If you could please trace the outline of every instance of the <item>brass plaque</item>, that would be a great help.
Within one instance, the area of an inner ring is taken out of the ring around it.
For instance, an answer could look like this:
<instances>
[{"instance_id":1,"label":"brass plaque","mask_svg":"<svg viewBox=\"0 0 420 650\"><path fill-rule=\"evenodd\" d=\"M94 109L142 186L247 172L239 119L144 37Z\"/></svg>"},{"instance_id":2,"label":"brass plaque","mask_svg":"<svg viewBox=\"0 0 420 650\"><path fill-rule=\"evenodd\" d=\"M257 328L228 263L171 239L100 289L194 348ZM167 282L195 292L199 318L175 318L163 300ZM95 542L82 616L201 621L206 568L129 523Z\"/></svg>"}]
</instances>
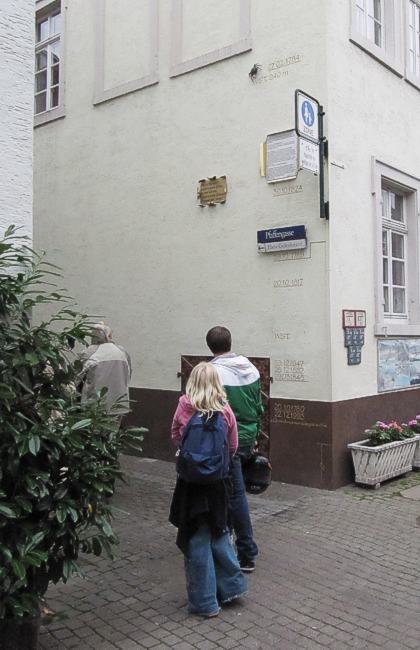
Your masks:
<instances>
[{"instance_id":1,"label":"brass plaque","mask_svg":"<svg viewBox=\"0 0 420 650\"><path fill-rule=\"evenodd\" d=\"M219 177L213 177L200 180L197 191L198 202L201 207L214 205L217 203L223 203L226 201L227 189L226 176Z\"/></svg>"}]
</instances>

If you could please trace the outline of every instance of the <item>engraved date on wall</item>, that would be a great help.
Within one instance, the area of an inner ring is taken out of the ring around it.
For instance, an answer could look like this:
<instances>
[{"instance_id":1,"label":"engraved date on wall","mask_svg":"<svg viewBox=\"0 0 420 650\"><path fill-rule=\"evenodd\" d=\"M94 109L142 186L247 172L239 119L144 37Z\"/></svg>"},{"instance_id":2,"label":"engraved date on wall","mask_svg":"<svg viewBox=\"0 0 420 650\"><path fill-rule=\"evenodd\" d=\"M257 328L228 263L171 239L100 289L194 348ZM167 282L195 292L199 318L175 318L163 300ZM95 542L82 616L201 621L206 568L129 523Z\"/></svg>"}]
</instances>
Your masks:
<instances>
[{"instance_id":1,"label":"engraved date on wall","mask_svg":"<svg viewBox=\"0 0 420 650\"><path fill-rule=\"evenodd\" d=\"M274 380L278 382L306 382L305 373L305 365L304 361L298 360L274 360Z\"/></svg>"},{"instance_id":2,"label":"engraved date on wall","mask_svg":"<svg viewBox=\"0 0 420 650\"><path fill-rule=\"evenodd\" d=\"M273 80L286 77L289 75L289 67L296 64L301 63L303 59L303 55L299 54L295 54L290 56L274 60L262 66L261 72L255 80L255 83L260 84L266 83Z\"/></svg>"},{"instance_id":3,"label":"engraved date on wall","mask_svg":"<svg viewBox=\"0 0 420 650\"><path fill-rule=\"evenodd\" d=\"M273 283L273 287L276 288L292 288L299 287L303 286L303 278L295 278L291 279L284 279L274 280Z\"/></svg>"}]
</instances>

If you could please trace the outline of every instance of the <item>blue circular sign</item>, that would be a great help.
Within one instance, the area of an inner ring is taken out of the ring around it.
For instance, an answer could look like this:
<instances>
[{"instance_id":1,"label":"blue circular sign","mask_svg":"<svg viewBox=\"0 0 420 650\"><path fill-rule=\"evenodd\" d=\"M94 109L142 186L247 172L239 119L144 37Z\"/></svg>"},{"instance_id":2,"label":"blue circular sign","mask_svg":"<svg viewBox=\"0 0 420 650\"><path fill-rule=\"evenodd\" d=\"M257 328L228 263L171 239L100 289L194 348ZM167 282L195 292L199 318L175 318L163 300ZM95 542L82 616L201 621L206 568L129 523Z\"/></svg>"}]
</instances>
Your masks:
<instances>
[{"instance_id":1,"label":"blue circular sign","mask_svg":"<svg viewBox=\"0 0 420 650\"><path fill-rule=\"evenodd\" d=\"M302 103L301 110L302 117L306 125L306 126L311 127L314 125L315 119L315 114L312 106L311 103L306 100Z\"/></svg>"}]
</instances>

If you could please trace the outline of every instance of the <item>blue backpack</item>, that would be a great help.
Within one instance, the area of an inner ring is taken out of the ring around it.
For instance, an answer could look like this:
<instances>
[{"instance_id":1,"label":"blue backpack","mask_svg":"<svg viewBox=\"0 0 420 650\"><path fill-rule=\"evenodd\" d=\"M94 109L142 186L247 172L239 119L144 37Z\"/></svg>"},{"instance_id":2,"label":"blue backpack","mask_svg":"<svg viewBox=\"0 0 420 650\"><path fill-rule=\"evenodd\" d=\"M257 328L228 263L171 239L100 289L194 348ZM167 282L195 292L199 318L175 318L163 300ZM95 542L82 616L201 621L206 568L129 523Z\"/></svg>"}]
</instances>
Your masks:
<instances>
[{"instance_id":1,"label":"blue backpack","mask_svg":"<svg viewBox=\"0 0 420 650\"><path fill-rule=\"evenodd\" d=\"M196 412L185 427L177 459L177 471L180 478L187 482L205 485L226 478L229 471L229 452L227 440L227 425L221 412L215 412L208 420L206 414Z\"/></svg>"}]
</instances>

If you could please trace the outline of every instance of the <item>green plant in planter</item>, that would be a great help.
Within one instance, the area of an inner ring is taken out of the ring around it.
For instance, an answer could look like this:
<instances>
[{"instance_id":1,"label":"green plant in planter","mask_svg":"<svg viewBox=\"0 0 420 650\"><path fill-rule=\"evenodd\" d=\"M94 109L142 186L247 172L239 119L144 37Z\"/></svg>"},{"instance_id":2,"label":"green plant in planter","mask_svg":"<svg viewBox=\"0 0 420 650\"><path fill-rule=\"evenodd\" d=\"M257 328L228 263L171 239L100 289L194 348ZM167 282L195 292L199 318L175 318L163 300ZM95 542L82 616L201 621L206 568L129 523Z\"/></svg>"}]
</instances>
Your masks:
<instances>
[{"instance_id":1,"label":"green plant in planter","mask_svg":"<svg viewBox=\"0 0 420 650\"><path fill-rule=\"evenodd\" d=\"M91 328L88 318L72 309L65 291L56 289L54 283L59 275L54 267L28 248L25 241L12 226L0 241L0 628L14 620L26 620L38 614L40 601L50 582L67 581L72 574L81 574L77 563L80 553L111 554L113 546L117 541L111 526L111 512L105 497L112 494L115 479L121 475L118 457L121 450L130 446L138 448L145 429L133 428L119 430L118 418L107 412L103 396L82 405L73 384L81 367L71 351L76 344L86 344ZM58 303L58 310L47 318L38 320L37 307Z\"/></svg>"},{"instance_id":2,"label":"green plant in planter","mask_svg":"<svg viewBox=\"0 0 420 650\"><path fill-rule=\"evenodd\" d=\"M371 428L364 430L368 437L370 446L377 446L414 437L415 432L413 431L405 425L400 426L395 420L388 423L377 421Z\"/></svg>"}]
</instances>

